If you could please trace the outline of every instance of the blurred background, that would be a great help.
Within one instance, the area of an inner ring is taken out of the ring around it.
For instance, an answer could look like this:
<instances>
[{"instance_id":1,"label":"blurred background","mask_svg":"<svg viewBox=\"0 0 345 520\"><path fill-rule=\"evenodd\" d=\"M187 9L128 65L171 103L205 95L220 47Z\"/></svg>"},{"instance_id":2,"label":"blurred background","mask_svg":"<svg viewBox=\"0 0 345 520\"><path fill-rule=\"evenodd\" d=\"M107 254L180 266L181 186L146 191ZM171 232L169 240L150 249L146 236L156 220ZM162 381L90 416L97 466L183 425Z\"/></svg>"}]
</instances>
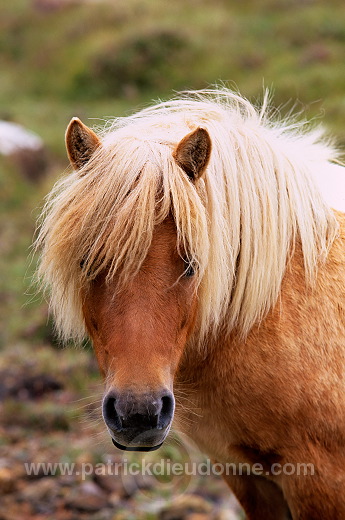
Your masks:
<instances>
[{"instance_id":1,"label":"blurred background","mask_svg":"<svg viewBox=\"0 0 345 520\"><path fill-rule=\"evenodd\" d=\"M90 347L62 349L56 342L46 304L30 285L36 259L30 253L37 218L45 195L68 166L64 148L64 131L71 117L78 116L89 126L102 124L104 119L128 114L154 100L170 98L177 90L203 88L222 82L256 103L262 98L263 86L272 89L274 106L284 115L293 109L326 126L341 146L345 144L345 5L344 0L161 0L12 0L0 4L0 350L0 520L44 519L65 520L80 519L105 520L231 520L244 517L220 478L175 479L162 474L143 481L90 474L85 480L74 473L65 476L60 468L55 475L26 475L23 464L28 462L99 463L122 461L124 456L115 450L104 430L99 410L102 386ZM172 436L171 441L152 457L182 461L203 460L194 448L186 448L178 437Z\"/></svg>"}]
</instances>

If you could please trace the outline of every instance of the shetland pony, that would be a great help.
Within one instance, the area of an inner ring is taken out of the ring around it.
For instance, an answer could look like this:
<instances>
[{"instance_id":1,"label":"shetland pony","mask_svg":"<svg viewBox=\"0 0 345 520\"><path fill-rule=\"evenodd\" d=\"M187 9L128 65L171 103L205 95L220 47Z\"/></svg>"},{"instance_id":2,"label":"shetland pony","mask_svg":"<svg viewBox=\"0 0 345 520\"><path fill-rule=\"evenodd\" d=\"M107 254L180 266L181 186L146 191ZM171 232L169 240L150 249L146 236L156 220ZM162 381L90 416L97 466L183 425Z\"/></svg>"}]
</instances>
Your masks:
<instances>
[{"instance_id":1,"label":"shetland pony","mask_svg":"<svg viewBox=\"0 0 345 520\"><path fill-rule=\"evenodd\" d=\"M337 154L318 131L306 132L303 126L270 120L266 105L258 112L248 101L227 90L188 93L174 100L148 108L130 117L115 119L98 135L74 117L66 132L67 151L74 171L56 185L48 199L43 215L38 243L42 253L39 274L43 284L50 289L52 310L62 338L91 337L105 385L103 416L114 444L121 449L152 450L163 444L175 415L176 427L195 440L199 447L219 463L246 463L254 470L225 477L251 520L279 520L291 516L295 520L345 519L345 214L330 209L313 178L332 174ZM305 475L290 469L304 463L314 469ZM276 472L277 465L290 467L288 472ZM188 398L189 410L176 396ZM264 471L255 474L254 465L260 463Z\"/></svg>"}]
</instances>

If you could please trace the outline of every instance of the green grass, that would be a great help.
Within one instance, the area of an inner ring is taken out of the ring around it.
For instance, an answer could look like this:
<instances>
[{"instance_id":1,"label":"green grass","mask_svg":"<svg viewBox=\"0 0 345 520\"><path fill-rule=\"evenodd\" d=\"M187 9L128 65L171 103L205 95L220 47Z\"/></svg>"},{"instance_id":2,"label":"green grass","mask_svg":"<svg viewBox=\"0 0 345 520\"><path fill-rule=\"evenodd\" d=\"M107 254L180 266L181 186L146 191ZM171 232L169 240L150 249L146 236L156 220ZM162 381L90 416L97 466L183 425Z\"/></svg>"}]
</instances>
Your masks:
<instances>
[{"instance_id":1,"label":"green grass","mask_svg":"<svg viewBox=\"0 0 345 520\"><path fill-rule=\"evenodd\" d=\"M41 134L56 155L63 156L63 131L70 117L77 115L87 119L122 115L132 108L147 102L152 98L169 96L173 90L188 88L203 88L220 80L233 82L244 95L254 99L261 93L263 84L274 89L276 105L295 99L308 106L311 117L324 112L324 121L345 142L343 123L345 113L343 64L345 56L345 5L341 0L302 2L291 0L269 0L233 2L222 0L159 2L148 0L89 2L71 4L56 10L40 10L26 0L14 0L0 7L0 52L1 59L0 114L19 121Z\"/></svg>"}]
</instances>

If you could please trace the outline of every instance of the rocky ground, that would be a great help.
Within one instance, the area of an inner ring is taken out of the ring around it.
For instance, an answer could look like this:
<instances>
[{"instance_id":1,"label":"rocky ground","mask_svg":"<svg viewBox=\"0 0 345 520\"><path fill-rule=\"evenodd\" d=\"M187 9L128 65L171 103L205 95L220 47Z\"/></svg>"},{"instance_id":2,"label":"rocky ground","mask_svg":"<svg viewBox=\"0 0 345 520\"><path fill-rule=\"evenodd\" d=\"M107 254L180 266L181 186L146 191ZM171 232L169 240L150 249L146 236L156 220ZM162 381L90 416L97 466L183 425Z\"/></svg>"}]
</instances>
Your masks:
<instances>
[{"instance_id":1,"label":"rocky ground","mask_svg":"<svg viewBox=\"0 0 345 520\"><path fill-rule=\"evenodd\" d=\"M207 464L194 447L185 444L182 439L173 434L160 450L147 454L125 453L113 447L103 425L100 413L102 386L92 353L86 350L56 349L49 345L34 346L24 343L5 349L0 362L0 411L1 415L0 436L0 520L196 520L233 520L242 518L239 507L220 477L210 476L169 475L165 465L169 463L195 464ZM128 474L128 464L155 465L155 470L140 476ZM30 469L30 463L51 463L51 467L35 465L35 475ZM208 467L203 466L203 474Z\"/></svg>"}]
</instances>

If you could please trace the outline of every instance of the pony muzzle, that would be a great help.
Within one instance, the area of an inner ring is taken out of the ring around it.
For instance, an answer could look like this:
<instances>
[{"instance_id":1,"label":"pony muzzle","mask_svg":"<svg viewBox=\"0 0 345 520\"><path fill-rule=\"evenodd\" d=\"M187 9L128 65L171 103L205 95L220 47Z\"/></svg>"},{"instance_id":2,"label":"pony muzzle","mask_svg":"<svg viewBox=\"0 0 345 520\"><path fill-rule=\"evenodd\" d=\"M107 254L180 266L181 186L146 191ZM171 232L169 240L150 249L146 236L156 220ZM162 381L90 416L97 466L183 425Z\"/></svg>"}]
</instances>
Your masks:
<instances>
[{"instance_id":1,"label":"pony muzzle","mask_svg":"<svg viewBox=\"0 0 345 520\"><path fill-rule=\"evenodd\" d=\"M113 390L106 394L103 400L102 410L104 420L107 426L114 445L119 449L133 451L151 451L159 448L164 441L169 431L173 417L175 405L174 396L169 390L164 389L163 391L140 394L132 392L117 392Z\"/></svg>"}]
</instances>

